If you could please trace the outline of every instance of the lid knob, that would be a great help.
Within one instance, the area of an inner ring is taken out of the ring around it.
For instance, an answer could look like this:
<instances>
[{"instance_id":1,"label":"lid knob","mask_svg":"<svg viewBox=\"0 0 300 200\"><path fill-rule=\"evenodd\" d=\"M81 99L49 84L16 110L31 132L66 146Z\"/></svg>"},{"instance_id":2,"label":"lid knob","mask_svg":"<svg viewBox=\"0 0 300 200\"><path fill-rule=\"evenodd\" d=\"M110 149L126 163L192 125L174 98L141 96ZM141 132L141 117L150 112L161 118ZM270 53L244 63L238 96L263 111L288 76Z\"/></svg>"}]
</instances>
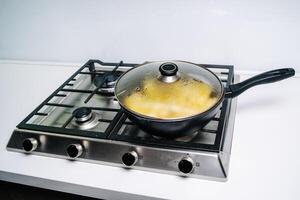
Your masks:
<instances>
[{"instance_id":1,"label":"lid knob","mask_svg":"<svg viewBox=\"0 0 300 200\"><path fill-rule=\"evenodd\" d=\"M161 74L161 75L166 76L175 76L177 74L178 68L176 64L169 62L165 63L164 62L161 66L160 64L159 70Z\"/></svg>"},{"instance_id":2,"label":"lid knob","mask_svg":"<svg viewBox=\"0 0 300 200\"><path fill-rule=\"evenodd\" d=\"M167 62L162 64L161 64L159 68L160 74L158 78L161 81L165 83L172 83L176 81L180 78L177 72L178 72L178 67L175 63Z\"/></svg>"}]
</instances>

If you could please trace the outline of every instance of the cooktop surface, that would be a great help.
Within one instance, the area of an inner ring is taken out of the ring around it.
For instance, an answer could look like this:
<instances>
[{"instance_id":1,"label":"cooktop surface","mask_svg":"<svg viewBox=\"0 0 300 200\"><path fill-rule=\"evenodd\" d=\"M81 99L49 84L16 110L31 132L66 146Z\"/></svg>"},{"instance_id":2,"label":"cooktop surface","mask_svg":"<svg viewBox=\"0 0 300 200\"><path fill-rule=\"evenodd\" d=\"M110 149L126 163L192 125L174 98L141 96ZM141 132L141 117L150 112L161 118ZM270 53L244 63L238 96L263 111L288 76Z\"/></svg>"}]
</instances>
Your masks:
<instances>
[{"instance_id":1,"label":"cooktop surface","mask_svg":"<svg viewBox=\"0 0 300 200\"><path fill-rule=\"evenodd\" d=\"M231 99L225 99L222 104L221 108L216 115L205 127L191 135L175 139L169 139L156 137L141 130L127 118L125 114L120 107L114 95L114 84L120 75L133 67L139 66L136 64L122 62L116 63L106 63L99 60L90 60L76 72L18 125L8 145L8 150L17 150L23 152L38 153L40 152L44 154L64 156L78 159L82 158L89 161L94 160L99 160L99 158L91 158L91 145L84 144L85 141L97 141L108 144L115 140L114 144L125 145L129 145L128 150L123 152L130 152L140 146L147 148L154 148L163 152L168 150L182 152L188 151L207 152L218 154L223 153L226 145L231 147L232 130L228 131L228 125L232 117L234 120L234 113ZM234 82L233 66L223 65L211 65L201 64L215 73L221 80L225 87ZM77 143L83 147L74 146L73 149L76 155L73 157L69 155L70 144ZM50 146L52 150L56 145L60 147L54 152L46 148ZM71 138L75 138L78 141L67 141ZM108 147L111 151L112 155L116 151ZM225 167L221 167L224 175L225 173ZM123 155L119 151L117 156ZM226 138L230 139L229 144ZM145 157L140 155L135 157ZM101 161L107 161L100 158ZM58 149L61 148L61 153Z\"/></svg>"}]
</instances>

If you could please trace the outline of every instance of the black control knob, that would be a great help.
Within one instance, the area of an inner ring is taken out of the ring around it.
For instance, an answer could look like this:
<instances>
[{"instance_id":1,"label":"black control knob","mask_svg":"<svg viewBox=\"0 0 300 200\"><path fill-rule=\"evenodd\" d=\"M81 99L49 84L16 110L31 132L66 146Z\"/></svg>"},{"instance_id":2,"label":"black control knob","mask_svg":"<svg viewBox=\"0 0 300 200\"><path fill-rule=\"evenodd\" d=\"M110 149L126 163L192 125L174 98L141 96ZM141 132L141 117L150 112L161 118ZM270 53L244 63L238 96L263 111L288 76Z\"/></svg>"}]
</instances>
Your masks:
<instances>
[{"instance_id":1,"label":"black control knob","mask_svg":"<svg viewBox=\"0 0 300 200\"><path fill-rule=\"evenodd\" d=\"M34 138L27 138L25 139L24 139L22 144L23 148L26 152L30 152L35 150L36 149L38 145L38 141Z\"/></svg>"},{"instance_id":2,"label":"black control knob","mask_svg":"<svg viewBox=\"0 0 300 200\"><path fill-rule=\"evenodd\" d=\"M81 144L70 144L67 148L67 153L70 158L75 158L79 157L82 153L83 152L83 148Z\"/></svg>"},{"instance_id":3,"label":"black control knob","mask_svg":"<svg viewBox=\"0 0 300 200\"><path fill-rule=\"evenodd\" d=\"M179 171L185 174L191 173L193 171L194 165L193 160L189 157L185 157L187 158L183 158L178 164L178 167Z\"/></svg>"},{"instance_id":4,"label":"black control knob","mask_svg":"<svg viewBox=\"0 0 300 200\"><path fill-rule=\"evenodd\" d=\"M122 157L122 163L126 166L132 166L136 163L138 159L138 154L134 151L129 152L125 153Z\"/></svg>"}]
</instances>

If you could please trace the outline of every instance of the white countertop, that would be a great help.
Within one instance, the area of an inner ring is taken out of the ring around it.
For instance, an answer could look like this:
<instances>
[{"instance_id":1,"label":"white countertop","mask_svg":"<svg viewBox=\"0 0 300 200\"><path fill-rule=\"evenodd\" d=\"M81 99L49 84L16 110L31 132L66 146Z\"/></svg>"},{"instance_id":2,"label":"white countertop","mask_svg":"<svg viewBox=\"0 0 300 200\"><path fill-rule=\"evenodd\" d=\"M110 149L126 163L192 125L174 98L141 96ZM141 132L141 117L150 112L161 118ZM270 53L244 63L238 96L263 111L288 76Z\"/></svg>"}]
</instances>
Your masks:
<instances>
[{"instance_id":1,"label":"white countertop","mask_svg":"<svg viewBox=\"0 0 300 200\"><path fill-rule=\"evenodd\" d=\"M22 120L72 74L81 65L69 66L51 65L0 61L0 89L1 93L0 106L1 111L0 120L0 179L90 196L108 199L143 199L150 197L173 199L252 199L279 199L300 199L299 181L300 177L300 158L299 154L300 138L299 126L300 106L300 80L299 76L278 83L252 88L238 97L238 105L236 117L228 182L219 182L190 178L182 178L177 176L134 170L125 170L121 168L80 162L71 162L67 160L10 152L5 149L14 127ZM249 77L248 73L240 73L242 80Z\"/></svg>"}]
</instances>

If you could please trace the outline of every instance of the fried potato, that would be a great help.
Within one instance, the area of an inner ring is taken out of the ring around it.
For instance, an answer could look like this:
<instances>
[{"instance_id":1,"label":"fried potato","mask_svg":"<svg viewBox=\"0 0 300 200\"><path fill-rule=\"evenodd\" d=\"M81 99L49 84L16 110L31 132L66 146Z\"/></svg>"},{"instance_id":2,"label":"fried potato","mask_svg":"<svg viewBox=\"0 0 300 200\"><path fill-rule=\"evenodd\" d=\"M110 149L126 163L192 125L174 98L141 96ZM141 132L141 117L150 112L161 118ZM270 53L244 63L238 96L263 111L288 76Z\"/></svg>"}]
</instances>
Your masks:
<instances>
[{"instance_id":1,"label":"fried potato","mask_svg":"<svg viewBox=\"0 0 300 200\"><path fill-rule=\"evenodd\" d=\"M131 110L144 115L156 118L163 119L169 119L182 118L192 116L205 111L212 107L217 101L217 97L211 95L213 91L212 87L205 83L191 79L182 79L173 83L164 83L158 80L154 79L147 79L143 81L142 87L132 93L124 98L124 105Z\"/></svg>"}]
</instances>

